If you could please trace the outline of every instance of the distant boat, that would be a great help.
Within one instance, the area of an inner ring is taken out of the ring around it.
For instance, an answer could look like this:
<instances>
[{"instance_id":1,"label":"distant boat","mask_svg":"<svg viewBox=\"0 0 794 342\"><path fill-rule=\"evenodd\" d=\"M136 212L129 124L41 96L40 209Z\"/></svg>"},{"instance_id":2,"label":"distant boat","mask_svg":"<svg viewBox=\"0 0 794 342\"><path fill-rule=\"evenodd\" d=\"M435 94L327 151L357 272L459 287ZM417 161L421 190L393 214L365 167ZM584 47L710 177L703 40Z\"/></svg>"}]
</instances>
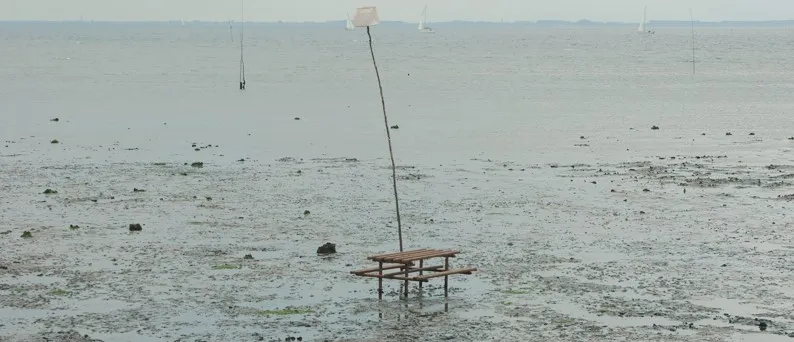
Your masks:
<instances>
[{"instance_id":1,"label":"distant boat","mask_svg":"<svg viewBox=\"0 0 794 342\"><path fill-rule=\"evenodd\" d=\"M419 32L424 33L432 33L434 32L432 28L428 25L427 24L427 5L425 5L424 9L423 9L421 17L418 28Z\"/></svg>"},{"instance_id":2,"label":"distant boat","mask_svg":"<svg viewBox=\"0 0 794 342\"><path fill-rule=\"evenodd\" d=\"M229 19L228 22L229 25L230 39L233 43L234 42L233 23L231 19Z\"/></svg>"},{"instance_id":3,"label":"distant boat","mask_svg":"<svg viewBox=\"0 0 794 342\"><path fill-rule=\"evenodd\" d=\"M350 18L349 14L347 15L346 28L344 28L348 31L351 31L355 29L355 27L353 23Z\"/></svg>"},{"instance_id":4,"label":"distant boat","mask_svg":"<svg viewBox=\"0 0 794 342\"><path fill-rule=\"evenodd\" d=\"M246 82L245 76L244 53L244 5L243 0L241 0L241 12L240 35L240 58L239 81L239 90L245 90Z\"/></svg>"},{"instance_id":5,"label":"distant boat","mask_svg":"<svg viewBox=\"0 0 794 342\"><path fill-rule=\"evenodd\" d=\"M647 15L647 0L644 9L643 18L638 27L637 32L643 34L654 34L654 31L648 30L646 29Z\"/></svg>"}]
</instances>

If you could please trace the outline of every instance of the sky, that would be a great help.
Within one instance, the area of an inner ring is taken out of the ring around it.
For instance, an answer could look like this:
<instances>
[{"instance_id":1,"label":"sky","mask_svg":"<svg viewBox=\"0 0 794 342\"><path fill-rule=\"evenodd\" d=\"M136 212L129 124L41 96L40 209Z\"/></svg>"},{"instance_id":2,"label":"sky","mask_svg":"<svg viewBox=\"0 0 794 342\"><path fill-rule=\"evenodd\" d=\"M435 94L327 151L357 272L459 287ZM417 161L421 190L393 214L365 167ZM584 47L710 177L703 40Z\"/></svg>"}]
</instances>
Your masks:
<instances>
[{"instance_id":1,"label":"sky","mask_svg":"<svg viewBox=\"0 0 794 342\"><path fill-rule=\"evenodd\" d=\"M244 0L245 21L286 21L291 22L341 20L361 6L377 6L381 20L417 21L424 5L428 4L428 22L459 20L496 21L542 20L547 19L637 22L641 20L645 0L424 0ZM240 20L241 0L0 0L0 20L73 20L144 21L191 20L214 21ZM689 20L689 8L692 8L696 20L709 21L732 20L752 21L757 20L781 20L794 19L794 0L648 0L648 20Z\"/></svg>"}]
</instances>

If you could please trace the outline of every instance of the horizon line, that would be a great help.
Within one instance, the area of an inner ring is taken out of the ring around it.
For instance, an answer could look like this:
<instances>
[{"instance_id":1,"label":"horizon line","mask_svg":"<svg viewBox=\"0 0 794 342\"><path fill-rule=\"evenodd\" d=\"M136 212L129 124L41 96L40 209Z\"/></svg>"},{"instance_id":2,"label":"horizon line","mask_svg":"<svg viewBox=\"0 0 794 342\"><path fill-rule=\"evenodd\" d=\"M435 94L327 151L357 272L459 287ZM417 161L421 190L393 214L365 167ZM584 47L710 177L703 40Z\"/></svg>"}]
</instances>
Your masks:
<instances>
[{"instance_id":1,"label":"horizon line","mask_svg":"<svg viewBox=\"0 0 794 342\"><path fill-rule=\"evenodd\" d=\"M494 21L490 20L458 20L436 21L432 25L455 24L500 24L504 25L519 24L580 24L603 25L636 25L638 22L624 21L597 21L586 19L582 19L574 21L570 20L554 19L541 19L535 20ZM91 22L96 23L178 23L182 22L189 23L220 24L218 23L227 24L230 22L237 23L241 21L233 20L189 20L179 19L157 20L104 20L84 19L79 19L48 20L14 19L0 19L0 23L87 23ZM695 23L711 24L730 23L744 24L783 23L789 23L794 24L794 19L783 19L779 20L694 20ZM271 24L284 25L307 24L331 24L344 23L346 20L304 21L266 21L252 20L254 21L243 21L248 24ZM690 23L693 21L687 20L650 20L646 24L659 23ZM414 24L418 22L398 20L383 20L380 24Z\"/></svg>"}]
</instances>

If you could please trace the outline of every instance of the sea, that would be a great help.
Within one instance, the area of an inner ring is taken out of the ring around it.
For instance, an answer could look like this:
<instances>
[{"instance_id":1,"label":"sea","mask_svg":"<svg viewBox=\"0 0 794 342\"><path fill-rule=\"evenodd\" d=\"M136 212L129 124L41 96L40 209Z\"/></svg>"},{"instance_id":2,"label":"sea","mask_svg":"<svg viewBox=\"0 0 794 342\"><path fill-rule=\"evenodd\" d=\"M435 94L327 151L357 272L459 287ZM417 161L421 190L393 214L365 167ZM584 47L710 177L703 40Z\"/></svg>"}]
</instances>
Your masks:
<instances>
[{"instance_id":1,"label":"sea","mask_svg":"<svg viewBox=\"0 0 794 342\"><path fill-rule=\"evenodd\" d=\"M371 28L374 54L380 74L388 119L395 153L398 162L430 165L478 158L530 162L588 162L630 160L665 154L745 152L765 158L778 158L792 143L794 103L794 35L789 27L695 27L674 27L656 28L654 34L640 34L629 26L563 27L447 24L430 34L420 34L412 24L384 24ZM201 157L206 160L348 157L367 159L388 157L384 118L366 30L345 31L343 25L293 24L245 24L242 42L247 90L239 90L241 26L224 23L188 23L6 22L0 24L0 140L16 144L0 144L0 155L15 155L59 163L152 161L189 158L197 154L184 146L195 143L219 147ZM45 153L54 138L69 148Z\"/></svg>"}]
</instances>

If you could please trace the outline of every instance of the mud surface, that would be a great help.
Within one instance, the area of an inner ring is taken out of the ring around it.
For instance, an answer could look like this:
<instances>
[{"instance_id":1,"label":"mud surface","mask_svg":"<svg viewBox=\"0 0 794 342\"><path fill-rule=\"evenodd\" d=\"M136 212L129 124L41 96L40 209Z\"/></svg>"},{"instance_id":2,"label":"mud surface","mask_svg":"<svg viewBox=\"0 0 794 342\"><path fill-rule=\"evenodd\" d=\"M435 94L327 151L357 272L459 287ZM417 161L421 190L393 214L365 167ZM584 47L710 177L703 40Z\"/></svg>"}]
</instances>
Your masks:
<instances>
[{"instance_id":1,"label":"mud surface","mask_svg":"<svg viewBox=\"0 0 794 342\"><path fill-rule=\"evenodd\" d=\"M794 173L793 165L746 165L728 156L675 155L604 164L535 164L477 159L434 167L403 165L398 171L407 248L456 248L463 251L453 266L478 266L476 274L451 278L450 299L444 300L441 280L431 281L421 294L413 285L408 300L399 299L400 284L388 282L383 302L377 302L376 279L353 277L348 271L373 266L365 262L367 255L396 250L396 232L387 161L346 157L303 160L289 157L271 161L205 162L199 169L188 162L59 163L47 166L24 158L4 157L0 183L2 193L0 233L0 341L283 341L292 337L308 341L448 340L452 341L591 340L721 341L725 340L782 341L794 336L794 246L791 213ZM316 248L329 241L336 244L337 253L318 257ZM130 231L129 224L141 224L141 231Z\"/></svg>"}]
</instances>

